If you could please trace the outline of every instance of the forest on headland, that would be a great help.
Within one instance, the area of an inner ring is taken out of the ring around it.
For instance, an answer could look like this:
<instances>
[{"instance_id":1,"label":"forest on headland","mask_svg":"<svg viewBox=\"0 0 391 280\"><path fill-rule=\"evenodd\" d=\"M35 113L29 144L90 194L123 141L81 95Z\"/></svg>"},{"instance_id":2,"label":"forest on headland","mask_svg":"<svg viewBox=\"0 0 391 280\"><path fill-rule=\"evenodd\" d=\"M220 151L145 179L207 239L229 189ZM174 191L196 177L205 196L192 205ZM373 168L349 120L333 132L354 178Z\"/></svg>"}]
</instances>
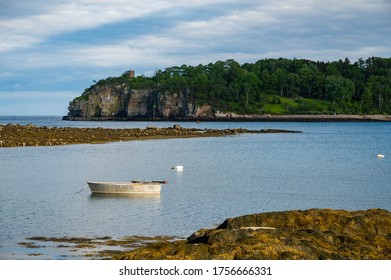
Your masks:
<instances>
[{"instance_id":1,"label":"forest on headland","mask_svg":"<svg viewBox=\"0 0 391 280\"><path fill-rule=\"evenodd\" d=\"M126 85L133 89L145 89L161 92L182 92L191 103L202 105L207 103L217 110L223 112L230 112L241 114L391 114L391 58L370 57L366 59L361 58L353 63L347 58L332 62L314 61L303 59L263 59L253 63L247 63L241 64L234 60L219 61L205 65L191 66L185 65L156 70L153 76L133 76L130 70L117 77L109 77L96 82L82 94L81 98L85 98L95 86L106 85Z\"/></svg>"}]
</instances>

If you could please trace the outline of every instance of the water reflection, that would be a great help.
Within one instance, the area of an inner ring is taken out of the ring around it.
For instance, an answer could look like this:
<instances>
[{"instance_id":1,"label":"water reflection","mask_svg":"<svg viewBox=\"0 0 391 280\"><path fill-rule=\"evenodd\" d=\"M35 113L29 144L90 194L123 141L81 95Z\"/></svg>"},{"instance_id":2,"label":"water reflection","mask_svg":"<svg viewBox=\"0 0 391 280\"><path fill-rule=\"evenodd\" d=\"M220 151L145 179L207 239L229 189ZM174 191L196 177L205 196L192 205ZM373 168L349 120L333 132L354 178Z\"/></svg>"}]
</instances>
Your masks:
<instances>
[{"instance_id":1,"label":"water reflection","mask_svg":"<svg viewBox=\"0 0 391 280\"><path fill-rule=\"evenodd\" d=\"M125 194L107 194L95 193L91 193L89 198L91 199L89 200L108 200L112 199L123 200L133 200L131 199L138 200L160 200L161 196L160 193L152 193L148 194L138 193L129 194L131 193Z\"/></svg>"}]
</instances>

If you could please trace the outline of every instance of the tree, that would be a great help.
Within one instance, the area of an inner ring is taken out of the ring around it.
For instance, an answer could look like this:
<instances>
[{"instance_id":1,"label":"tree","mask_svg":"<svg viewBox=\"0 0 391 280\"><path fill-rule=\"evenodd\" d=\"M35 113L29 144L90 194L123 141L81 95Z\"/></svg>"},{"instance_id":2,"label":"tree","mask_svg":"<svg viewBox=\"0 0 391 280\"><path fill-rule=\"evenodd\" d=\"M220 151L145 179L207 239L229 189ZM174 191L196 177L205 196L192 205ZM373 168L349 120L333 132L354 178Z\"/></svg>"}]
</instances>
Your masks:
<instances>
[{"instance_id":1,"label":"tree","mask_svg":"<svg viewBox=\"0 0 391 280\"><path fill-rule=\"evenodd\" d=\"M317 85L317 81L319 73L317 68L316 65L310 64L311 65L304 64L299 71L300 92L303 97L312 97L313 90Z\"/></svg>"},{"instance_id":2,"label":"tree","mask_svg":"<svg viewBox=\"0 0 391 280\"><path fill-rule=\"evenodd\" d=\"M261 81L261 90L266 93L273 91L272 90L272 81L270 73L267 69L264 69L260 74L259 80Z\"/></svg>"},{"instance_id":3,"label":"tree","mask_svg":"<svg viewBox=\"0 0 391 280\"><path fill-rule=\"evenodd\" d=\"M299 80L300 79L298 74L293 73L289 73L288 76L287 82L286 93L287 97L295 97L299 95L299 90L300 90L298 86Z\"/></svg>"},{"instance_id":4,"label":"tree","mask_svg":"<svg viewBox=\"0 0 391 280\"><path fill-rule=\"evenodd\" d=\"M389 109L390 105L391 89L391 80L388 78L384 76L371 76L367 84L366 89L367 94L372 97L372 105L376 104L377 109L380 111L384 109Z\"/></svg>"},{"instance_id":5,"label":"tree","mask_svg":"<svg viewBox=\"0 0 391 280\"><path fill-rule=\"evenodd\" d=\"M343 76L328 76L325 81L325 89L326 93L325 98L328 100L332 101L334 106L336 105L338 106L333 108L335 109L338 107L342 109L346 107L346 103L350 102L353 95L354 95L355 87L354 83L350 80L342 77Z\"/></svg>"},{"instance_id":6,"label":"tree","mask_svg":"<svg viewBox=\"0 0 391 280\"><path fill-rule=\"evenodd\" d=\"M241 103L245 110L246 110L250 102L259 101L260 97L260 87L261 83L256 74L248 71L244 69L240 69L236 74L235 78L231 84L231 88L235 93L235 101Z\"/></svg>"},{"instance_id":7,"label":"tree","mask_svg":"<svg viewBox=\"0 0 391 280\"><path fill-rule=\"evenodd\" d=\"M286 91L286 89L288 82L288 76L289 74L286 69L280 68L276 70L273 75L276 86L279 92L279 95L282 96L284 95L284 91Z\"/></svg>"},{"instance_id":8,"label":"tree","mask_svg":"<svg viewBox=\"0 0 391 280\"><path fill-rule=\"evenodd\" d=\"M207 103L208 101L207 97L208 83L208 76L203 72L198 72L193 78L190 82L191 93L192 95L193 101L197 101L200 103Z\"/></svg>"}]
</instances>

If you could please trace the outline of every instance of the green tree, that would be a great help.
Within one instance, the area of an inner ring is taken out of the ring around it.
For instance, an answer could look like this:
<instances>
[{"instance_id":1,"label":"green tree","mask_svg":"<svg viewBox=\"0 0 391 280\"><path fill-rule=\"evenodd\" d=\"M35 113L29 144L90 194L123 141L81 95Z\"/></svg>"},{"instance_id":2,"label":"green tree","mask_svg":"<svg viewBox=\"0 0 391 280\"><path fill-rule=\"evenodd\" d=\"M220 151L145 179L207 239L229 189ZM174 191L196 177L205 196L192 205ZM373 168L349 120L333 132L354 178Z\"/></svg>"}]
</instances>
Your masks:
<instances>
[{"instance_id":1,"label":"green tree","mask_svg":"<svg viewBox=\"0 0 391 280\"><path fill-rule=\"evenodd\" d=\"M299 86L299 81L300 79L298 74L294 73L289 73L288 75L286 91L286 96L289 97L297 97L299 94L300 90L298 84Z\"/></svg>"},{"instance_id":2,"label":"green tree","mask_svg":"<svg viewBox=\"0 0 391 280\"><path fill-rule=\"evenodd\" d=\"M304 64L300 69L298 74L299 76L300 90L300 94L304 97L312 97L314 89L317 87L319 72L316 66L317 65L309 64L311 65Z\"/></svg>"},{"instance_id":3,"label":"green tree","mask_svg":"<svg viewBox=\"0 0 391 280\"><path fill-rule=\"evenodd\" d=\"M350 80L342 77L343 76L328 76L325 81L325 86L326 96L325 94L326 99L332 101L334 106L334 109L339 108L340 110L346 107L346 103L349 103L355 91L355 87L354 83Z\"/></svg>"},{"instance_id":4,"label":"green tree","mask_svg":"<svg viewBox=\"0 0 391 280\"><path fill-rule=\"evenodd\" d=\"M389 110L391 99L390 101L391 93L391 79L388 78L384 76L379 76L375 75L370 77L366 87L366 91L369 97L372 97L372 102L369 102L373 107L376 103L376 108L377 108L379 112L385 109Z\"/></svg>"},{"instance_id":5,"label":"green tree","mask_svg":"<svg viewBox=\"0 0 391 280\"><path fill-rule=\"evenodd\" d=\"M286 90L288 83L288 78L289 74L288 71L283 68L278 68L273 74L276 87L278 89L280 97L284 95L284 90L285 92L288 90Z\"/></svg>"}]
</instances>

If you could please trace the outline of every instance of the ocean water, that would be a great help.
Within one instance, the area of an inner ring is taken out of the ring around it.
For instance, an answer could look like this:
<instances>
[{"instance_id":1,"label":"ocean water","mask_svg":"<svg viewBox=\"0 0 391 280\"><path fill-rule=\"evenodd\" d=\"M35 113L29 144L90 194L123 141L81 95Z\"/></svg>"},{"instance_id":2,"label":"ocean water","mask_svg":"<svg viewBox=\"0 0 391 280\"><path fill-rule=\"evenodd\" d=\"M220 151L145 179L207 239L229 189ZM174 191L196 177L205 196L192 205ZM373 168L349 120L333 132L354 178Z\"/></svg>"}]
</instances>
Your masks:
<instances>
[{"instance_id":1,"label":"ocean water","mask_svg":"<svg viewBox=\"0 0 391 280\"><path fill-rule=\"evenodd\" d=\"M50 237L79 236L87 237L106 236L119 237L137 235L149 236L168 235L187 237L200 228L217 226L227 218L246 214L297 209L324 208L355 210L379 208L391 211L391 123L317 123L207 122L198 124L188 122L179 124L185 127L218 128L245 128L252 129L275 128L298 130L304 132L297 134L246 134L223 137L135 141L100 144L91 144L43 147L0 148L0 259L18 258L19 243L32 236L46 236ZM121 196L96 196L91 194L88 188L81 191L89 181L167 180L168 184L163 186L160 196L133 197ZM61 121L61 117L0 117L0 124L14 123L56 126L95 127L144 127L152 125L162 127L173 126L171 122L71 122ZM183 165L185 169L181 172L170 169L176 165ZM382 160L375 157L379 153L386 155Z\"/></svg>"}]
</instances>

